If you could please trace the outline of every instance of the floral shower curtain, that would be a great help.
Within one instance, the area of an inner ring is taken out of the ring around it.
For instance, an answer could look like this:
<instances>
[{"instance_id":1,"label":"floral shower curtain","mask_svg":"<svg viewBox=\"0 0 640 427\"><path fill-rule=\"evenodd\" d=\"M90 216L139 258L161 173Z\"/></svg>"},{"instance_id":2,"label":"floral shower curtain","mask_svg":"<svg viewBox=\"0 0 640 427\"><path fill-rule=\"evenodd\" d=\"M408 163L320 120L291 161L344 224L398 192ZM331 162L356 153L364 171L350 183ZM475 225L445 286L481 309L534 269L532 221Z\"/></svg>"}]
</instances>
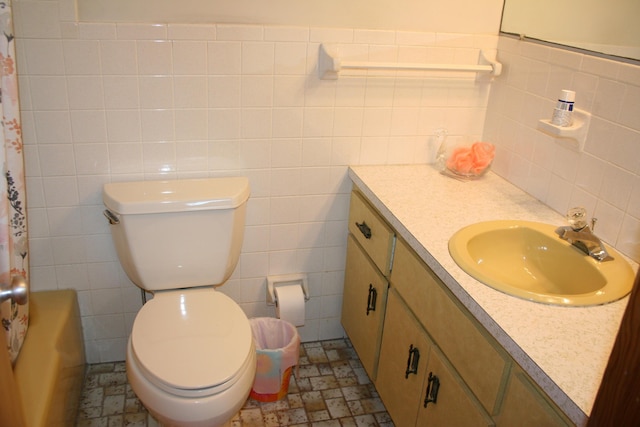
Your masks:
<instances>
[{"instance_id":1,"label":"floral shower curtain","mask_svg":"<svg viewBox=\"0 0 640 427\"><path fill-rule=\"evenodd\" d=\"M0 177L0 283L10 284L13 276L21 275L28 279L28 246L26 212L26 197L24 171L23 148L20 119L15 53L15 44L12 21L11 0L0 1L0 107L2 131L0 142L0 164L4 180ZM15 361L27 331L28 323L28 304L19 305L9 299L0 305L0 316L12 362Z\"/></svg>"}]
</instances>

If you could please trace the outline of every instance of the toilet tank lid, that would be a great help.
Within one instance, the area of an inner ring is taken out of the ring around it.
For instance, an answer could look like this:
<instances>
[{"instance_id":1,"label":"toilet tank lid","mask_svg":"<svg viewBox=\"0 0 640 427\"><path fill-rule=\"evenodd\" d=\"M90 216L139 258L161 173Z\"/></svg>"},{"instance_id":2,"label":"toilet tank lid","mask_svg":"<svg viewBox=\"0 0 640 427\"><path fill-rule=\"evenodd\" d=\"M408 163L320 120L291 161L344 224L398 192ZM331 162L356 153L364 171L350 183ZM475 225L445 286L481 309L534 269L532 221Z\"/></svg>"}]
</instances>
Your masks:
<instances>
[{"instance_id":1,"label":"toilet tank lid","mask_svg":"<svg viewBox=\"0 0 640 427\"><path fill-rule=\"evenodd\" d=\"M152 181L140 181L109 183L104 185L103 192L103 202L108 209L119 214L139 214L224 209L234 209L247 201L250 191L249 182L246 177L217 177L215 178L187 179Z\"/></svg>"}]
</instances>

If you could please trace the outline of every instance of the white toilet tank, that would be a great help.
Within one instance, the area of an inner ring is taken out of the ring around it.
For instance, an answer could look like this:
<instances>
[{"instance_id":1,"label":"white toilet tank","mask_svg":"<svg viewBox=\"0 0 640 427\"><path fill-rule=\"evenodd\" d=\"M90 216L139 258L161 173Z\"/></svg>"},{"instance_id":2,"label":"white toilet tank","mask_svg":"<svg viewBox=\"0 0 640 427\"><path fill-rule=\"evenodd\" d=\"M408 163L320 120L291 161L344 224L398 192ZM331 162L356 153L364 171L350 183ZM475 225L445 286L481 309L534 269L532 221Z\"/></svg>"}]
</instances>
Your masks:
<instances>
[{"instance_id":1,"label":"white toilet tank","mask_svg":"<svg viewBox=\"0 0 640 427\"><path fill-rule=\"evenodd\" d=\"M109 219L112 236L121 265L131 280L138 286L149 291L153 291L223 284L229 277L237 265L243 240L246 206L250 191L248 179L244 177L222 177L218 178L125 182L104 184L103 201L107 209L104 214Z\"/></svg>"}]
</instances>

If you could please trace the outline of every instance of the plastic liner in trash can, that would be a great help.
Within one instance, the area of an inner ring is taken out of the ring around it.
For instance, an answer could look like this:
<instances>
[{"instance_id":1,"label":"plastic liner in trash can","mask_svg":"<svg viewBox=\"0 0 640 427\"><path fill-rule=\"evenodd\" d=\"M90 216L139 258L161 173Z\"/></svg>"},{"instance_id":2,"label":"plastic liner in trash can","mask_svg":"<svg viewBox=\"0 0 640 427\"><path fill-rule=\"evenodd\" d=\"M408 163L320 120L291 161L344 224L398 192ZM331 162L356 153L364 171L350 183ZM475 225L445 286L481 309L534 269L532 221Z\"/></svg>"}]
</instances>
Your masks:
<instances>
[{"instance_id":1,"label":"plastic liner in trash can","mask_svg":"<svg viewBox=\"0 0 640 427\"><path fill-rule=\"evenodd\" d=\"M252 331L257 351L257 364L256 377L250 395L253 399L264 402L271 402L281 399L287 395L292 367L298 364L300 339L297 328L290 323L280 319L263 317L250 319Z\"/></svg>"}]
</instances>

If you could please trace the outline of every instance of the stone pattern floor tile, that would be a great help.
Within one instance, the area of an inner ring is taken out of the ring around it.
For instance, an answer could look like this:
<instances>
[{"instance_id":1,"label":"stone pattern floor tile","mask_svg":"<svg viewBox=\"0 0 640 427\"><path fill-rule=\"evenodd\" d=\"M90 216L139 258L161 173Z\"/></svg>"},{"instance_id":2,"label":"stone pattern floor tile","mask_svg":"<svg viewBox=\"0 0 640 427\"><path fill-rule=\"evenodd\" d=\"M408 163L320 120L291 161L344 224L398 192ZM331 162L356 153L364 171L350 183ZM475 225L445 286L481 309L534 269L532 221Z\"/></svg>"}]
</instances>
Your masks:
<instances>
[{"instance_id":1,"label":"stone pattern floor tile","mask_svg":"<svg viewBox=\"0 0 640 427\"><path fill-rule=\"evenodd\" d=\"M277 402L262 402L249 398L241 410L231 421L232 427L277 427L282 426L303 427L393 427L393 423L349 341L345 339L300 344L300 365L293 369L287 396ZM137 398L127 381L124 361L89 365L86 376L77 421L77 427L147 427L147 411Z\"/></svg>"}]
</instances>

